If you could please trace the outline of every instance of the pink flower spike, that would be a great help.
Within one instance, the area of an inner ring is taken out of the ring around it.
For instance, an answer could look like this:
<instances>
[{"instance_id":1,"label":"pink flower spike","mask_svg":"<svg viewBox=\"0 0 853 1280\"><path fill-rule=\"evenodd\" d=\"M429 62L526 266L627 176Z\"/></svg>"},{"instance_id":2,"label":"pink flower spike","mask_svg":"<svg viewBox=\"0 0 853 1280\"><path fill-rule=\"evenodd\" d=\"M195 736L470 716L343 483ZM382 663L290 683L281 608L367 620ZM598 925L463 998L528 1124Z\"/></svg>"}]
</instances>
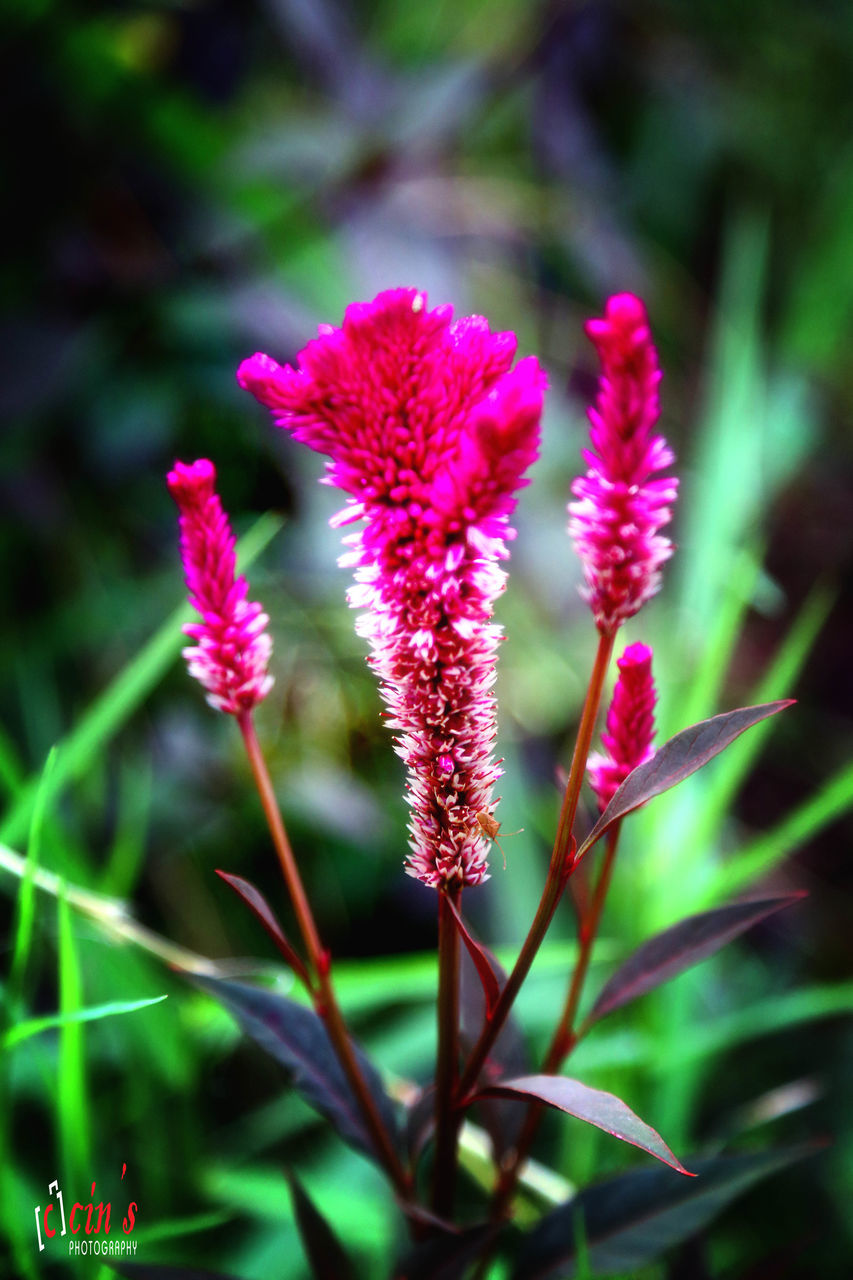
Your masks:
<instances>
[{"instance_id":1,"label":"pink flower spike","mask_svg":"<svg viewBox=\"0 0 853 1280\"><path fill-rule=\"evenodd\" d=\"M658 389L661 375L644 304L632 294L619 294L607 300L604 319L589 320L585 330L598 351L603 366L595 405L589 409L591 449L583 452L589 470L571 486L577 500L569 505L569 530L583 564L586 586L582 593L590 604L600 633L611 634L659 590L662 565L672 554L673 544L658 532L670 520L679 482L673 477L650 479L653 473L669 467L675 458L663 437L652 433L660 412Z\"/></svg>"},{"instance_id":2,"label":"pink flower spike","mask_svg":"<svg viewBox=\"0 0 853 1280\"><path fill-rule=\"evenodd\" d=\"M453 322L451 307L428 308L424 293L398 288L347 309L341 329L321 325L318 337L301 352L295 370L259 354L243 362L236 376L241 385L272 410L275 421L300 441L328 457L327 480L347 493L347 505L332 523L353 524L341 562L356 569L349 604L364 610L356 625L372 646L369 663L380 679L396 749L408 768L407 798L411 808L409 874L434 887L456 883L473 886L486 878L488 845L476 815L493 810L492 789L501 772L492 750L496 735L495 662L501 630L491 622L494 600L504 588L505 576L499 567L513 532L508 524L527 470L537 456L545 377L532 356L511 368L516 346L514 333L492 333L485 318L473 316Z\"/></svg>"},{"instance_id":3,"label":"pink flower spike","mask_svg":"<svg viewBox=\"0 0 853 1280\"><path fill-rule=\"evenodd\" d=\"M627 646L617 664L620 674L615 686L602 738L605 754L590 755L588 766L590 784L597 797L600 811L604 811L618 788L632 770L653 756L654 712L657 696L652 674L652 648L640 643Z\"/></svg>"},{"instance_id":4,"label":"pink flower spike","mask_svg":"<svg viewBox=\"0 0 853 1280\"><path fill-rule=\"evenodd\" d=\"M269 620L259 604L246 601L248 586L244 577L235 578L235 540L215 489L216 473L210 460L201 459L189 465L177 461L167 478L168 487L179 508L181 551L190 603L202 617L202 622L186 624L183 631L197 643L183 650L190 674L205 687L208 702L215 708L235 716L249 711L266 696L274 681L266 672L273 644L266 630Z\"/></svg>"}]
</instances>

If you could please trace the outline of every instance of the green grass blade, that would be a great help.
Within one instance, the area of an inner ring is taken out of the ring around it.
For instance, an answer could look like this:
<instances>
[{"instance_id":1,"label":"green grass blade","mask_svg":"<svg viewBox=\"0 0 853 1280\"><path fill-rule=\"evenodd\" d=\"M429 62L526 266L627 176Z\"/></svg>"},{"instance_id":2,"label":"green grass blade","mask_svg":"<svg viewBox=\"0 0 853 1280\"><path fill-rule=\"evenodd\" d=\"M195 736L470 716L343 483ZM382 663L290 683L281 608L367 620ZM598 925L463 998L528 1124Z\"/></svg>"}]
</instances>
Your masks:
<instances>
[{"instance_id":1,"label":"green grass blade","mask_svg":"<svg viewBox=\"0 0 853 1280\"><path fill-rule=\"evenodd\" d=\"M699 449L692 461L692 478L681 501L683 528L678 566L685 614L694 620L697 636L707 635L712 628L722 586L731 572L746 526L764 497L756 478L761 476L765 388L759 337L761 303L764 292L769 233L768 218L742 211L730 222L725 249L724 270L711 345L705 409L698 433Z\"/></svg>"},{"instance_id":2,"label":"green grass blade","mask_svg":"<svg viewBox=\"0 0 853 1280\"><path fill-rule=\"evenodd\" d=\"M0 1048L9 1049L16 1045L45 1030L67 1026L73 1023L88 1022L131 1012L165 1001L169 997L165 994L160 996L133 1001L115 1001L79 1009L73 1012L61 1013L28 1019L17 1024L0 1040Z\"/></svg>"},{"instance_id":3,"label":"green grass blade","mask_svg":"<svg viewBox=\"0 0 853 1280\"><path fill-rule=\"evenodd\" d=\"M718 600L718 606L711 620L695 670L691 671L686 685L675 683L669 696L662 697L659 719L661 741L671 736L681 728L705 718L720 709L720 696L733 656L745 614L754 596L754 590L760 574L761 548L753 545L742 549L735 559ZM683 652L672 641L672 637L663 635L657 645L664 663L670 670L684 662Z\"/></svg>"},{"instance_id":4,"label":"green grass blade","mask_svg":"<svg viewBox=\"0 0 853 1280\"><path fill-rule=\"evenodd\" d=\"M35 876L40 860L41 842L45 813L57 756L54 747L49 753L39 782L31 817L26 868L20 886L8 996L10 1009L15 1009L20 998L32 940L35 915Z\"/></svg>"},{"instance_id":5,"label":"green grass blade","mask_svg":"<svg viewBox=\"0 0 853 1280\"><path fill-rule=\"evenodd\" d=\"M70 1183L82 1185L90 1167L89 1152L90 1127L83 1028L79 1016L83 1008L82 978L73 926L72 910L65 894L61 893L58 899L59 969L59 1006L62 1019L59 1042L57 1100L62 1168Z\"/></svg>"},{"instance_id":6,"label":"green grass blade","mask_svg":"<svg viewBox=\"0 0 853 1280\"><path fill-rule=\"evenodd\" d=\"M671 1046L671 1057L666 1066L666 1072L676 1065L680 1070L684 1064L700 1058L710 1058L739 1044L826 1017L853 1013L853 983L806 987L772 996L708 1022L692 1024L689 1036L682 1036L679 1042Z\"/></svg>"},{"instance_id":7,"label":"green grass blade","mask_svg":"<svg viewBox=\"0 0 853 1280\"><path fill-rule=\"evenodd\" d=\"M73 730L58 745L58 758L53 773L48 800L52 799L67 782L81 777L98 754L150 693L177 657L185 642L181 627L192 616L189 606L182 603L92 704ZM0 840L12 843L20 841L27 829L38 788L37 780L30 780L24 786L0 828ZM261 517L238 544L239 565L242 570L253 561L269 543L281 527L282 518L268 513Z\"/></svg>"},{"instance_id":8,"label":"green grass blade","mask_svg":"<svg viewBox=\"0 0 853 1280\"><path fill-rule=\"evenodd\" d=\"M24 774L16 751L8 736L2 728L0 728L0 785L13 797L17 794L24 780Z\"/></svg>"},{"instance_id":9,"label":"green grass blade","mask_svg":"<svg viewBox=\"0 0 853 1280\"><path fill-rule=\"evenodd\" d=\"M718 893L732 894L769 871L779 862L830 823L843 815L853 807L853 762L841 768L822 788L800 805L772 830L754 841L731 858L716 873L708 894L709 901Z\"/></svg>"},{"instance_id":10,"label":"green grass blade","mask_svg":"<svg viewBox=\"0 0 853 1280\"><path fill-rule=\"evenodd\" d=\"M702 794L701 811L693 813L693 839L697 848L701 849L707 846L762 750L768 734L774 728L768 721L756 726L754 735L743 735L722 756L713 771L709 771ZM763 677L745 700L751 704L786 697L795 683L836 598L836 593L820 583L808 597L774 660Z\"/></svg>"},{"instance_id":11,"label":"green grass blade","mask_svg":"<svg viewBox=\"0 0 853 1280\"><path fill-rule=\"evenodd\" d=\"M106 895L121 899L131 897L135 891L144 860L152 793L153 779L150 764L147 760L123 768L120 777L116 829L111 856L100 880L99 890Z\"/></svg>"}]
</instances>

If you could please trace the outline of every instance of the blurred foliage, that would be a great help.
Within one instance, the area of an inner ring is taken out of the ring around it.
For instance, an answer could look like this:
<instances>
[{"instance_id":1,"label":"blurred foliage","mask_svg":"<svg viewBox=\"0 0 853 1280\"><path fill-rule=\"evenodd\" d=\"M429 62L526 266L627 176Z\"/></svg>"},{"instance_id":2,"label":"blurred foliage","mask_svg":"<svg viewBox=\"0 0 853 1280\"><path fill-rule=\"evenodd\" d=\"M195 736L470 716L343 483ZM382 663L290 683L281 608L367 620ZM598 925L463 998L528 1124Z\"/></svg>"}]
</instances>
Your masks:
<instances>
[{"instance_id":1,"label":"blurred foliage","mask_svg":"<svg viewBox=\"0 0 853 1280\"><path fill-rule=\"evenodd\" d=\"M832 1137L831 1149L757 1187L693 1245L643 1277L828 1276L849 1271L853 1169L850 823L851 457L853 302L853 10L847 3L460 0L404 5L394 0L174 0L106 5L23 0L2 6L3 172L8 245L1 267L0 567L8 601L0 642L0 851L30 855L23 880L0 857L6 1019L56 1018L0 1057L0 1237L9 1237L11 1275L51 1275L34 1252L31 1214L58 1173L68 1200L90 1178L119 1204L132 1183L145 1257L219 1266L248 1278L305 1275L280 1165L291 1162L369 1276L382 1275L399 1223L372 1170L333 1140L225 1018L138 945L121 945L77 906L74 891L126 897L145 926L207 957L271 955L213 868L245 873L280 902L274 867L233 725L211 714L176 660L181 583L165 472L175 456L215 458L226 504L242 531L276 511L285 527L252 570L253 591L274 619L276 690L259 717L282 805L360 1033L387 1071L422 1080L432 1053L433 897L401 874L405 816L400 777L348 609L317 460L293 447L233 382L238 359L258 348L291 360L319 321L337 321L346 302L403 283L518 332L522 351L538 351L552 377L542 458L520 507L510 587L498 610L509 637L500 660L502 790L508 864L469 905L479 928L511 957L533 912L556 815L555 767L564 762L594 643L563 524L596 368L580 325L610 291L632 288L647 298L665 369L664 427L681 460L680 549L661 596L629 630L656 645L663 734L749 697L797 696L798 708L732 760L652 806L627 828L592 991L605 966L653 929L752 886L809 888L809 902L599 1031L580 1047L573 1071L622 1095L684 1152ZM577 1185L623 1168L633 1157L598 1134L552 1122L540 1154ZM567 908L520 1004L524 1024L541 1043L561 999L572 922ZM38 888L40 871L70 882L58 896Z\"/></svg>"}]
</instances>

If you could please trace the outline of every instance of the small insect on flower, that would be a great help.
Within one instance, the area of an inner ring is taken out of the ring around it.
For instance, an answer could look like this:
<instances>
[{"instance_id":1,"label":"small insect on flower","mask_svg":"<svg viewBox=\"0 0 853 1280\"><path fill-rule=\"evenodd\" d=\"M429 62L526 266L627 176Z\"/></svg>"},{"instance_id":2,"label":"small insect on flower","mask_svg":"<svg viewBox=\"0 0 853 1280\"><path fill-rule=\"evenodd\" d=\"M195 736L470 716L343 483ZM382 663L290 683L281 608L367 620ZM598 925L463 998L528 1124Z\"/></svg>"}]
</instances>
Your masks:
<instances>
[{"instance_id":1,"label":"small insect on flower","mask_svg":"<svg viewBox=\"0 0 853 1280\"><path fill-rule=\"evenodd\" d=\"M498 838L500 831L501 823L495 819L493 815L487 811L477 812L476 819L482 833L496 844L500 850L503 857L504 869L506 871L506 854ZM514 832L504 833L504 838L523 833L524 827Z\"/></svg>"}]
</instances>

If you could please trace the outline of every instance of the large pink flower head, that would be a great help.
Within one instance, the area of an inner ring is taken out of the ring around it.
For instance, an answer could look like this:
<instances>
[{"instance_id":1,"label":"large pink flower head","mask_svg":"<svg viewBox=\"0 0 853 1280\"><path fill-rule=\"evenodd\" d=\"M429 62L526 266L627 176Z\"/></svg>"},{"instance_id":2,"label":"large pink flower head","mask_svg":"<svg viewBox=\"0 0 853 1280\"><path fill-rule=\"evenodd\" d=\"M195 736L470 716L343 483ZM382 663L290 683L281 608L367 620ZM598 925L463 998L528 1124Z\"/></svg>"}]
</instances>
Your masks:
<instances>
[{"instance_id":1,"label":"large pink flower head","mask_svg":"<svg viewBox=\"0 0 853 1280\"><path fill-rule=\"evenodd\" d=\"M571 486L577 500L569 505L569 530L583 563L586 586L583 594L590 604L600 632L611 635L660 588L660 566L672 555L673 544L658 531L670 520L679 482L675 478L649 478L672 464L675 458L663 437L652 433L660 412L658 389L661 375L643 302L627 292L609 298L603 319L590 320L585 327L601 358L602 371L595 405L589 409L591 448L582 454L590 469Z\"/></svg>"},{"instance_id":2,"label":"large pink flower head","mask_svg":"<svg viewBox=\"0 0 853 1280\"><path fill-rule=\"evenodd\" d=\"M183 651L191 675L200 681L207 694L207 701L217 709L237 716L250 710L267 695L274 679L266 673L272 646L266 627L269 621L260 604L247 602L247 580L235 576L234 538L215 489L216 473L212 461L201 459L189 465L177 461L166 482L180 512L181 552L191 605L201 614L202 622L186 624L183 631L197 642Z\"/></svg>"},{"instance_id":3,"label":"large pink flower head","mask_svg":"<svg viewBox=\"0 0 853 1280\"><path fill-rule=\"evenodd\" d=\"M301 353L295 369L258 354L242 363L238 382L272 410L276 422L312 448L328 456L327 481L347 493L347 505L332 523L365 522L345 540L350 549L340 562L355 567L356 584L348 593L351 605L365 609L357 628L371 643L370 663L380 678L397 750L408 766L411 848L406 870L429 885L477 884L486 877L487 847L476 816L493 808L492 789L501 772L491 753L497 726L493 687L499 628L491 623L493 602L506 582L497 562L507 556L508 523L524 473L537 455L544 376L534 357L511 367L517 342L512 333L492 333L485 318L471 317L453 322L450 306L428 310L425 295L411 288L380 293L372 303L350 305L340 330L325 325Z\"/></svg>"},{"instance_id":4,"label":"large pink flower head","mask_svg":"<svg viewBox=\"0 0 853 1280\"><path fill-rule=\"evenodd\" d=\"M653 756L654 712L657 696L652 674L652 648L640 643L627 646L617 663L620 674L615 686L602 739L605 753L590 756L588 766L590 784L596 795L601 813L605 810L619 786L636 767Z\"/></svg>"}]
</instances>

